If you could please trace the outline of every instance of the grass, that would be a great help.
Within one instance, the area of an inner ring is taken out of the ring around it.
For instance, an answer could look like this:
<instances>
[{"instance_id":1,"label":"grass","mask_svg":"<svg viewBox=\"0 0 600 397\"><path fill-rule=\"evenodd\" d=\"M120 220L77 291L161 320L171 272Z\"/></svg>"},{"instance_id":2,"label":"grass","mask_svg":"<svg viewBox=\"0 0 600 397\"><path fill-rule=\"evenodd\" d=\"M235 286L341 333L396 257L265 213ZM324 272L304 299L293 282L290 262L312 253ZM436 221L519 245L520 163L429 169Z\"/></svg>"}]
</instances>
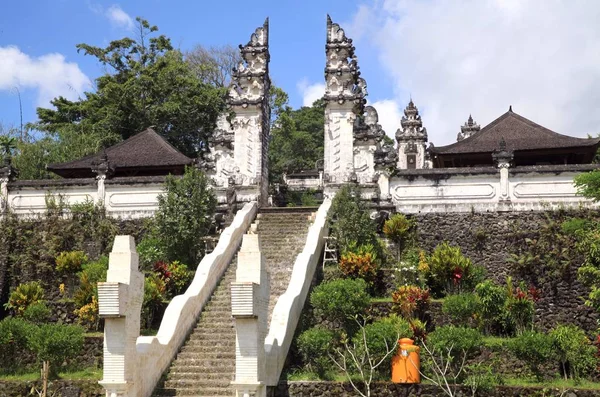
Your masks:
<instances>
[{"instance_id":1,"label":"grass","mask_svg":"<svg viewBox=\"0 0 600 397\"><path fill-rule=\"evenodd\" d=\"M69 372L58 372L59 379L70 380L98 380L102 379L102 369L93 367L91 368L86 368L81 370ZM40 371L34 371L19 374L9 375L0 374L0 380L5 381L19 381L24 382L31 381L35 381L40 379Z\"/></svg>"},{"instance_id":2,"label":"grass","mask_svg":"<svg viewBox=\"0 0 600 397\"><path fill-rule=\"evenodd\" d=\"M504 384L508 386L517 386L524 387L522 386L537 387L546 387L563 389L579 389L600 390L600 383L587 380L566 380L559 378L551 380L547 380L542 383L538 382L533 379L521 378L504 378Z\"/></svg>"}]
</instances>

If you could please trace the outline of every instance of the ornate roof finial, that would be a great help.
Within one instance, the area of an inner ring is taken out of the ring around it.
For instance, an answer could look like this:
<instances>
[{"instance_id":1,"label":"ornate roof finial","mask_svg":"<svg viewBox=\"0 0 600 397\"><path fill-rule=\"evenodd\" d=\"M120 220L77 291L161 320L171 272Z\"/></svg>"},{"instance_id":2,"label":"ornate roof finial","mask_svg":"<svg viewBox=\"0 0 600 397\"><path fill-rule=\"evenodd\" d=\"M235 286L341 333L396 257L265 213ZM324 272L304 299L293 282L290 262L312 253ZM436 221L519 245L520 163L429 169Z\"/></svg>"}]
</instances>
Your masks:
<instances>
[{"instance_id":1,"label":"ornate roof finial","mask_svg":"<svg viewBox=\"0 0 600 397\"><path fill-rule=\"evenodd\" d=\"M512 107L512 105L509 105L509 112L513 112Z\"/></svg>"},{"instance_id":2,"label":"ornate roof finial","mask_svg":"<svg viewBox=\"0 0 600 397\"><path fill-rule=\"evenodd\" d=\"M499 143L499 147L500 151L506 151L506 142L504 138L505 137L502 137L500 142Z\"/></svg>"},{"instance_id":3,"label":"ornate roof finial","mask_svg":"<svg viewBox=\"0 0 600 397\"><path fill-rule=\"evenodd\" d=\"M417 107L415 105L411 97L409 102L404 111L404 115L401 120L401 129L398 129L396 133L396 138L399 142L407 140L415 140L425 142L427 141L427 130L423 127L423 123Z\"/></svg>"},{"instance_id":4,"label":"ornate roof finial","mask_svg":"<svg viewBox=\"0 0 600 397\"><path fill-rule=\"evenodd\" d=\"M480 125L478 125L473 119L471 114L468 119L461 128L461 130L458 134L457 137L457 141L462 141L462 140L470 137L480 131L481 129Z\"/></svg>"},{"instance_id":5,"label":"ornate roof finial","mask_svg":"<svg viewBox=\"0 0 600 397\"><path fill-rule=\"evenodd\" d=\"M366 87L366 81L360 77L360 74L354 47L351 39L347 37L344 31L339 24L333 22L328 14L327 16L327 34L326 49L327 61L325 70L326 88L324 97L326 101L341 105L346 102L354 104L354 111L358 116L364 113L365 98L367 94Z\"/></svg>"}]
</instances>

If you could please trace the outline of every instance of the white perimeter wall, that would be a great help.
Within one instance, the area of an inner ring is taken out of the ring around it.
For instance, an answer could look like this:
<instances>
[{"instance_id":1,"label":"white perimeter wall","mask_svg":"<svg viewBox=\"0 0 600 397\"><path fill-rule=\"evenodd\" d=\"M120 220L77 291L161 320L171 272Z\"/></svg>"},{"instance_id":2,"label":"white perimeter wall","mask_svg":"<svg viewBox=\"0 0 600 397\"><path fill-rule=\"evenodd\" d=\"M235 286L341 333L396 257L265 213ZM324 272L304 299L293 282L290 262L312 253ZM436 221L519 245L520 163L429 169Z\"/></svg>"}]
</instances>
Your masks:
<instances>
[{"instance_id":1,"label":"white perimeter wall","mask_svg":"<svg viewBox=\"0 0 600 397\"><path fill-rule=\"evenodd\" d=\"M591 201L579 196L573 182L574 177L582 172L591 170L595 166L537 166L512 168L508 170L506 184L501 183L501 172L492 168L478 169L437 169L410 171L402 171L389 179L389 193L397 211L405 213L434 212L505 211L522 211L555 209L563 207L596 206ZM384 194L385 183L379 183Z\"/></svg>"}]
</instances>

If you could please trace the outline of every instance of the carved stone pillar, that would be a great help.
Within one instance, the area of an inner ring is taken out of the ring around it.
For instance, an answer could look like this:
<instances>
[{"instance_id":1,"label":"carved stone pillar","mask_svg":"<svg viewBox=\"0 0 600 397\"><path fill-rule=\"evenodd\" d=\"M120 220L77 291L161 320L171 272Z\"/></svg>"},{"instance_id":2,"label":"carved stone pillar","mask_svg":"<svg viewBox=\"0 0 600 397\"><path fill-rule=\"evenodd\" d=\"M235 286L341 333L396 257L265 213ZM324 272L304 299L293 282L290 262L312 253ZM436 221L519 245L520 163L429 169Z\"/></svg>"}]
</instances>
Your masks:
<instances>
[{"instance_id":1,"label":"carved stone pillar","mask_svg":"<svg viewBox=\"0 0 600 397\"><path fill-rule=\"evenodd\" d=\"M499 145L500 149L492 154L493 159L497 164L500 171L500 188L499 201L505 203L510 202L509 181L508 182L509 174L509 168L511 167L511 163L514 157L513 151L506 149L506 143L503 138Z\"/></svg>"},{"instance_id":2,"label":"carved stone pillar","mask_svg":"<svg viewBox=\"0 0 600 397\"><path fill-rule=\"evenodd\" d=\"M325 180L332 183L342 183L349 182L350 177L354 172L355 165L354 140L354 126L358 115L362 115L364 108L366 92L366 82L360 76L352 42L345 34L344 30L328 16L327 21L326 63L325 73L326 87L324 98L326 102L325 114L324 163ZM368 166L367 161L361 161L360 167Z\"/></svg>"},{"instance_id":3,"label":"carved stone pillar","mask_svg":"<svg viewBox=\"0 0 600 397\"><path fill-rule=\"evenodd\" d=\"M134 239L130 236L117 236L110 254L107 281L98 283L98 294L99 316L105 319L104 336L104 355L103 378L99 383L106 390L106 397L133 397L131 393L135 375L136 353L136 340L140 333L140 315L143 298L144 280L143 274L138 270L139 257L136 251Z\"/></svg>"},{"instance_id":4,"label":"carved stone pillar","mask_svg":"<svg viewBox=\"0 0 600 397\"><path fill-rule=\"evenodd\" d=\"M96 202L100 205L104 205L106 196L105 189L105 181L114 171L108 159L106 152L104 152L99 162L92 165L92 172L96 173L97 187L97 197Z\"/></svg>"},{"instance_id":5,"label":"carved stone pillar","mask_svg":"<svg viewBox=\"0 0 600 397\"><path fill-rule=\"evenodd\" d=\"M236 281L231 284L231 294L232 314L235 320L236 338L236 372L235 379L232 383L238 397L266 397L265 374L265 360L264 341L267 333L269 290L268 280L264 258L261 252L258 234L245 234L243 238L243 242L238 257L238 265L236 273Z\"/></svg>"},{"instance_id":6,"label":"carved stone pillar","mask_svg":"<svg viewBox=\"0 0 600 397\"><path fill-rule=\"evenodd\" d=\"M8 203L8 183L14 179L18 174L15 168L12 167L10 158L6 158L4 163L2 167L0 167L0 214L1 214L7 211L9 206Z\"/></svg>"}]
</instances>

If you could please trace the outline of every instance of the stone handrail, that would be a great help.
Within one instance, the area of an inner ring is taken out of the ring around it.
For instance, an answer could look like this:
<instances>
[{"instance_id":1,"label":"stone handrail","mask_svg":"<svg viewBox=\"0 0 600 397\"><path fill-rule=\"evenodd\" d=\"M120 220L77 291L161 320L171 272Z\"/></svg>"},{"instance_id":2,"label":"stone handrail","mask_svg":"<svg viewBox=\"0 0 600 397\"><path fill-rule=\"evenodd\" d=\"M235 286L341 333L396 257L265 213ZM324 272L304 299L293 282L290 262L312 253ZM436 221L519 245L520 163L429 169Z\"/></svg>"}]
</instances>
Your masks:
<instances>
[{"instance_id":1,"label":"stone handrail","mask_svg":"<svg viewBox=\"0 0 600 397\"><path fill-rule=\"evenodd\" d=\"M201 311L213 292L218 282L240 246L243 236L254 219L257 211L257 202L252 202L245 205L236 215L231 225L224 230L214 251L203 258L196 271L194 279L184 294L176 296L168 306L164 314L160 327L156 336L141 336L137 338L136 348L138 358L135 370L136 375L134 383L135 392L131 396L149 397L152 393L162 375L176 355L180 347L195 324Z\"/></svg>"},{"instance_id":2,"label":"stone handrail","mask_svg":"<svg viewBox=\"0 0 600 397\"><path fill-rule=\"evenodd\" d=\"M299 319L312 281L316 267L321 258L321 254L324 244L324 237L328 234L327 214L331 205L331 199L327 198L318 209L314 222L309 229L305 246L303 250L296 259L288 287L278 300L274 308L270 323L270 327L265 341L266 363L266 381L269 386L277 385Z\"/></svg>"}]
</instances>

